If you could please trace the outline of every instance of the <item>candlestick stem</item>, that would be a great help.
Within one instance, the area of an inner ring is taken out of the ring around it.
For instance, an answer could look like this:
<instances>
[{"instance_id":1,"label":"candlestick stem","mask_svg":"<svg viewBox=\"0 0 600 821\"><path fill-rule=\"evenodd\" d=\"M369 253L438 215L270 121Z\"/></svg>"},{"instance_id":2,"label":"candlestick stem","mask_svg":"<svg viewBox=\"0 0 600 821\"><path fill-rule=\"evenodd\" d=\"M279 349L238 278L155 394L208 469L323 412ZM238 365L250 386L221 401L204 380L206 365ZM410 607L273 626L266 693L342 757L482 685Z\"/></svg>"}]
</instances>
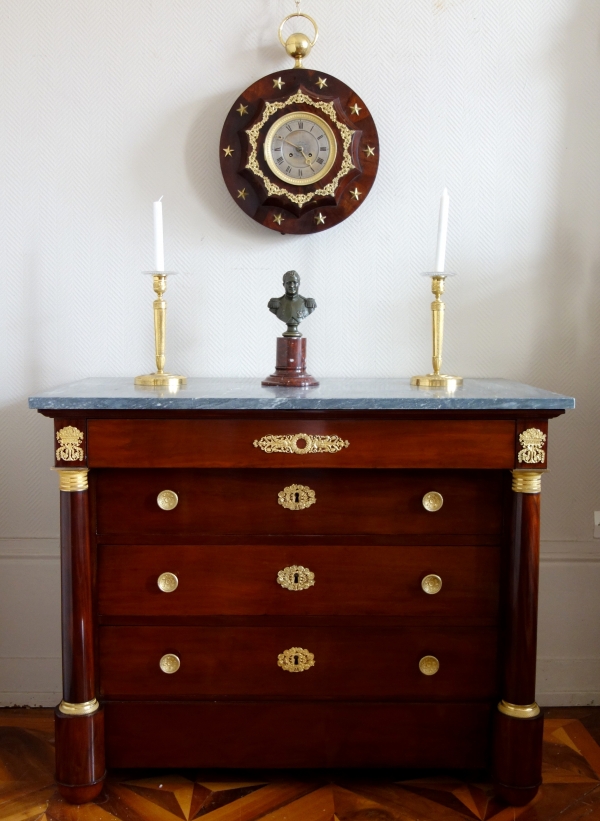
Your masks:
<instances>
[{"instance_id":1,"label":"candlestick stem","mask_svg":"<svg viewBox=\"0 0 600 821\"><path fill-rule=\"evenodd\" d=\"M155 344L155 350L157 374L164 375L166 339L166 302L162 296L166 289L166 276L156 275L153 278L153 289L158 298L153 302L154 316Z\"/></svg>"},{"instance_id":2,"label":"candlestick stem","mask_svg":"<svg viewBox=\"0 0 600 821\"><path fill-rule=\"evenodd\" d=\"M443 341L445 305L441 298L444 291L447 274L439 272L431 273L432 282L431 290L436 299L431 303L432 319L433 351L432 361L433 373L421 376L411 377L411 385L426 388L434 387L454 390L457 386L462 384L462 377L441 374Z\"/></svg>"},{"instance_id":3,"label":"candlestick stem","mask_svg":"<svg viewBox=\"0 0 600 821\"><path fill-rule=\"evenodd\" d=\"M167 304L163 297L167 287L167 273L158 271L152 272L153 278L153 289L157 297L153 304L156 372L136 377L134 381L134 385L148 387L168 387L173 390L187 383L187 378L181 375L165 373L166 329L166 314Z\"/></svg>"},{"instance_id":4,"label":"candlestick stem","mask_svg":"<svg viewBox=\"0 0 600 821\"><path fill-rule=\"evenodd\" d=\"M444 316L445 306L441 299L444 289L445 276L432 276L432 292L435 296L435 300L431 303L432 317L433 343L433 353L432 362L434 375L439 377L442 363L443 331L444 329Z\"/></svg>"}]
</instances>

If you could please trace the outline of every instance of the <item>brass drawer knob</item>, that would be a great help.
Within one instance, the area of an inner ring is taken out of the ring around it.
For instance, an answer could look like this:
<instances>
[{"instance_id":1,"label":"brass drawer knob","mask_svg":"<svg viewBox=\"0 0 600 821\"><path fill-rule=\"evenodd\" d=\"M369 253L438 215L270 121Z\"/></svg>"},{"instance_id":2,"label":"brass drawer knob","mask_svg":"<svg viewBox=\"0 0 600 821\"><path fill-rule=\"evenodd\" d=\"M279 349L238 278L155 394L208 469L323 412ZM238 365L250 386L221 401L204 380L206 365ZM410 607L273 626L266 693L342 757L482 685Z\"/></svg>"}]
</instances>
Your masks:
<instances>
[{"instance_id":1,"label":"brass drawer knob","mask_svg":"<svg viewBox=\"0 0 600 821\"><path fill-rule=\"evenodd\" d=\"M315 584L315 574L306 567L293 565L285 568L279 571L277 577L278 584L285 589L293 591L301 591L307 589Z\"/></svg>"},{"instance_id":2,"label":"brass drawer knob","mask_svg":"<svg viewBox=\"0 0 600 821\"><path fill-rule=\"evenodd\" d=\"M286 509L295 510L302 510L307 508L316 503L316 496L315 491L306 486L294 484L285 488L278 493L278 503Z\"/></svg>"},{"instance_id":3,"label":"brass drawer knob","mask_svg":"<svg viewBox=\"0 0 600 821\"><path fill-rule=\"evenodd\" d=\"M159 664L160 668L164 673L168 674L172 674L178 671L180 667L180 660L178 656L173 654L164 654L160 660Z\"/></svg>"},{"instance_id":4,"label":"brass drawer knob","mask_svg":"<svg viewBox=\"0 0 600 821\"><path fill-rule=\"evenodd\" d=\"M178 586L178 577L174 574L169 572L165 572L160 575L157 580L157 584L159 588L162 592L168 593L172 592L176 590Z\"/></svg>"},{"instance_id":5,"label":"brass drawer knob","mask_svg":"<svg viewBox=\"0 0 600 821\"><path fill-rule=\"evenodd\" d=\"M442 578L435 574L429 574L423 578L421 582L421 586L424 592L431 595L438 594L442 587Z\"/></svg>"},{"instance_id":6,"label":"brass drawer knob","mask_svg":"<svg viewBox=\"0 0 600 821\"><path fill-rule=\"evenodd\" d=\"M435 512L441 509L443 502L443 498L440 493L435 491L427 492L423 497L422 502L423 506L427 511L431 512Z\"/></svg>"},{"instance_id":7,"label":"brass drawer knob","mask_svg":"<svg viewBox=\"0 0 600 821\"><path fill-rule=\"evenodd\" d=\"M302 672L307 670L315 665L314 655L305 649L294 647L286 650L278 656L278 666L284 670L290 672Z\"/></svg>"},{"instance_id":8,"label":"brass drawer knob","mask_svg":"<svg viewBox=\"0 0 600 821\"><path fill-rule=\"evenodd\" d=\"M178 496L174 491L168 490L162 490L157 497L157 504L162 510L169 511L177 507L179 501Z\"/></svg>"},{"instance_id":9,"label":"brass drawer knob","mask_svg":"<svg viewBox=\"0 0 600 821\"><path fill-rule=\"evenodd\" d=\"M439 670L440 665L439 661L435 656L427 655L419 660L419 668L422 674L429 676L435 675Z\"/></svg>"}]
</instances>

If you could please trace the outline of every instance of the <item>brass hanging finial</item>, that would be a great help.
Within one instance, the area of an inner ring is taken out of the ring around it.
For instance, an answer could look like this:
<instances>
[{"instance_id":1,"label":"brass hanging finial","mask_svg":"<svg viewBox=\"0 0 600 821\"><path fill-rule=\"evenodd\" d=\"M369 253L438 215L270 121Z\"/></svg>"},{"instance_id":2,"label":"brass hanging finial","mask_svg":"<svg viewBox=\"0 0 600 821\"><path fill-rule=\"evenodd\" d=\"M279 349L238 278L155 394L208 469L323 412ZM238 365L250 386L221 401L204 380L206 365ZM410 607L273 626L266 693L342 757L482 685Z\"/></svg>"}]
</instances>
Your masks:
<instances>
[{"instance_id":1,"label":"brass hanging finial","mask_svg":"<svg viewBox=\"0 0 600 821\"><path fill-rule=\"evenodd\" d=\"M318 27L315 20L308 15L300 11L300 0L295 0L296 4L296 11L285 17L280 26L278 34L280 42L290 56L294 59L296 68L302 68L302 59L307 56L318 39ZM282 34L284 24L293 17L303 17L310 21L314 28L314 37L312 42L308 36L300 32L293 33L284 42Z\"/></svg>"}]
</instances>

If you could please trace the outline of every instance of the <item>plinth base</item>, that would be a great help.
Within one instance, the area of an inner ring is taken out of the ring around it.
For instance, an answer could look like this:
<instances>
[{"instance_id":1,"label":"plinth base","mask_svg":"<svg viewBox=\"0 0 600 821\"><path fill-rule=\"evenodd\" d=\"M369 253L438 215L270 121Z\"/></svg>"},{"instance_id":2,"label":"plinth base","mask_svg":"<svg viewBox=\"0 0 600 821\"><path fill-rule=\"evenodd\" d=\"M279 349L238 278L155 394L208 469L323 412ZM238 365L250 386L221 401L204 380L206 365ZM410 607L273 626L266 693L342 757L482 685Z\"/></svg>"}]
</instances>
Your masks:
<instances>
[{"instance_id":1,"label":"plinth base","mask_svg":"<svg viewBox=\"0 0 600 821\"><path fill-rule=\"evenodd\" d=\"M165 373L151 373L153 374L142 375L135 378L134 384L138 386L151 387L167 387L174 389L187 384L187 377L180 375Z\"/></svg>"},{"instance_id":2,"label":"plinth base","mask_svg":"<svg viewBox=\"0 0 600 821\"><path fill-rule=\"evenodd\" d=\"M275 372L260 383L265 386L296 387L307 387L318 386L319 382L312 376L306 372L306 339L302 337L278 337L277 342L277 355Z\"/></svg>"},{"instance_id":3,"label":"plinth base","mask_svg":"<svg viewBox=\"0 0 600 821\"><path fill-rule=\"evenodd\" d=\"M458 376L453 376L441 374L429 374L421 376L415 376L411 378L411 385L426 388L444 388L448 390L454 390L459 386L463 384L463 378Z\"/></svg>"}]
</instances>

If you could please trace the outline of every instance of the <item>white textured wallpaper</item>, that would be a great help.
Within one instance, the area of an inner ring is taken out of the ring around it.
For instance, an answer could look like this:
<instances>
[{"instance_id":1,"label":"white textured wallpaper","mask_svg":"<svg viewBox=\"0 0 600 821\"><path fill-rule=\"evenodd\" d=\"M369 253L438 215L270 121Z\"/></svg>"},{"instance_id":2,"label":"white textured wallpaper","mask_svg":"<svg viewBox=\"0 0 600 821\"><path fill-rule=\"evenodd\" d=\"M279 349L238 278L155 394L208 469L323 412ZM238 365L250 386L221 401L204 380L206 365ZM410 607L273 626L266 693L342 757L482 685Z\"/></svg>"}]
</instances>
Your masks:
<instances>
[{"instance_id":1,"label":"white textured wallpaper","mask_svg":"<svg viewBox=\"0 0 600 821\"><path fill-rule=\"evenodd\" d=\"M335 228L311 237L281 237L248 219L229 197L219 171L218 142L223 120L239 93L261 76L293 65L277 41L278 22L295 8L290 0L0 0L0 256L3 276L2 317L0 552L12 570L1 583L12 603L3 616L19 623L20 649L0 629L0 658L38 657L26 647L39 619L52 619L56 603L53 555L57 530L57 482L52 473L52 423L26 408L28 394L88 375L134 376L153 368L151 285L141 272L152 266L152 201L164 195L166 268L180 272L168 284L167 367L191 376L264 376L272 371L279 323L267 310L267 299L280 293L282 272L295 267L302 276L302 294L316 298L319 310L305 323L310 371L317 376L410 376L430 367L429 284L418 275L433 264L440 192L446 184L451 196L447 267L460 275L448 282L444 367L463 376L510 377L576 396L578 409L550 424L550 474L543 479L544 552L550 564L543 579L541 653L546 660L567 656L573 635L559 636L552 626L556 586L573 585L572 633L580 629L577 588L597 574L600 554L593 539L593 509L600 509L599 411L600 275L600 2L593 0L303 0L303 10L317 18L321 37L305 64L343 79L367 102L380 132L381 158L375 188L354 216ZM37 555L38 616L25 616L20 578ZM0 679L0 697L18 686ZM48 638L47 658L54 663L56 646ZM600 655L587 644L577 657Z\"/></svg>"}]
</instances>

